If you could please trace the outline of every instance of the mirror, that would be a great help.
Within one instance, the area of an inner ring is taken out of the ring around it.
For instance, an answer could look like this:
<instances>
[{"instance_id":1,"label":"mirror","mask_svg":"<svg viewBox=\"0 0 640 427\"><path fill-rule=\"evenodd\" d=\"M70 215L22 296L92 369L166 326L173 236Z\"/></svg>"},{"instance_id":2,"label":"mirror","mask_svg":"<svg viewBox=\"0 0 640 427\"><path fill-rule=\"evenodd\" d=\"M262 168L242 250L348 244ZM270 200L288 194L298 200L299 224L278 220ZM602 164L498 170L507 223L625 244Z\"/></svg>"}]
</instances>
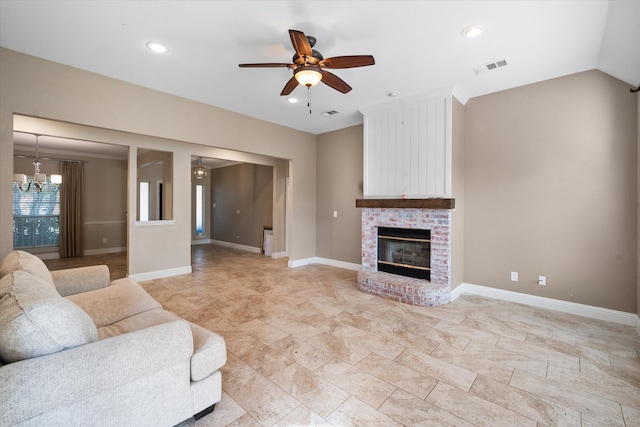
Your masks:
<instances>
[{"instance_id":1,"label":"mirror","mask_svg":"<svg viewBox=\"0 0 640 427\"><path fill-rule=\"evenodd\" d=\"M137 153L137 221L148 221L169 220L173 219L173 203L172 190L173 186L172 171L172 153L162 151L138 148Z\"/></svg>"}]
</instances>

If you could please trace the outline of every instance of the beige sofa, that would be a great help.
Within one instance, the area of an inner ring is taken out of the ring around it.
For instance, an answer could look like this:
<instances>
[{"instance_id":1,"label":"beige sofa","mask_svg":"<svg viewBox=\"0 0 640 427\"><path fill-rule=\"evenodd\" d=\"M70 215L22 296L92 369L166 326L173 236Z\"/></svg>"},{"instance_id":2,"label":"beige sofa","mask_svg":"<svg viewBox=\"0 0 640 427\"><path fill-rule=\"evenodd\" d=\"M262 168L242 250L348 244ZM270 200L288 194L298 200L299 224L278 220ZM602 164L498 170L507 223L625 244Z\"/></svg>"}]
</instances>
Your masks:
<instances>
[{"instance_id":1,"label":"beige sofa","mask_svg":"<svg viewBox=\"0 0 640 427\"><path fill-rule=\"evenodd\" d=\"M222 337L187 321L166 310L134 281L127 278L110 282L107 266L94 266L50 272L39 258L24 251L15 251L5 257L0 268L0 426L51 426L172 426L190 418L208 414L221 398L221 368L226 362L226 346Z\"/></svg>"}]
</instances>

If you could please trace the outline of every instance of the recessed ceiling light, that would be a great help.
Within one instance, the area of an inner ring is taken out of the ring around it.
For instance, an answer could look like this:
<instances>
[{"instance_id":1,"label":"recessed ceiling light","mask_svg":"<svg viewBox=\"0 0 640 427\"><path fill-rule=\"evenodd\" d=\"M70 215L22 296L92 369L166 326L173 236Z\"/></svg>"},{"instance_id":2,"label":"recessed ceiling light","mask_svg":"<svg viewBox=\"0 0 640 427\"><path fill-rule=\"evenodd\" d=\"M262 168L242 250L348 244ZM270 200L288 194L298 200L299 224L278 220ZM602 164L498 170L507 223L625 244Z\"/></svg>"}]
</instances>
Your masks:
<instances>
[{"instance_id":1,"label":"recessed ceiling light","mask_svg":"<svg viewBox=\"0 0 640 427\"><path fill-rule=\"evenodd\" d=\"M472 26L465 28L462 32L462 36L468 38L473 38L478 36L483 30L483 28L479 26Z\"/></svg>"},{"instance_id":2,"label":"recessed ceiling light","mask_svg":"<svg viewBox=\"0 0 640 427\"><path fill-rule=\"evenodd\" d=\"M389 97L396 97L400 94L398 92L392 91L393 92L388 92L386 95Z\"/></svg>"},{"instance_id":3,"label":"recessed ceiling light","mask_svg":"<svg viewBox=\"0 0 640 427\"><path fill-rule=\"evenodd\" d=\"M289 103L290 103L294 104L298 102L298 99L293 97L291 97L287 99Z\"/></svg>"},{"instance_id":4,"label":"recessed ceiling light","mask_svg":"<svg viewBox=\"0 0 640 427\"><path fill-rule=\"evenodd\" d=\"M157 42L156 42L151 41L146 43L147 48L151 50L156 53L166 53L170 50L167 47Z\"/></svg>"}]
</instances>

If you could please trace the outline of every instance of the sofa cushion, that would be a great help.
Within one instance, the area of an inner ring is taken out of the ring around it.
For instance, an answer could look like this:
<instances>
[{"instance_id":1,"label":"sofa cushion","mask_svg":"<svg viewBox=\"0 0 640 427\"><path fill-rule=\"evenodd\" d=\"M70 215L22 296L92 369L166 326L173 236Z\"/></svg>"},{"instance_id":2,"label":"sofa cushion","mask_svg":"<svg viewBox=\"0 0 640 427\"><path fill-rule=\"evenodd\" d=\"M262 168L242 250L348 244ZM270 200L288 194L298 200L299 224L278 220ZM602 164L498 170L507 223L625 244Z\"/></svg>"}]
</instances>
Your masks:
<instances>
[{"instance_id":1,"label":"sofa cushion","mask_svg":"<svg viewBox=\"0 0 640 427\"><path fill-rule=\"evenodd\" d=\"M39 277L55 288L52 276L48 269L42 260L36 256L25 251L15 250L8 254L4 259L0 265L0 278L14 271L21 270L31 273Z\"/></svg>"},{"instance_id":2,"label":"sofa cushion","mask_svg":"<svg viewBox=\"0 0 640 427\"><path fill-rule=\"evenodd\" d=\"M22 360L42 356L98 340L97 328L88 315L80 308L68 300L60 296L52 286L41 278L26 271L17 270L0 278L0 358L4 364Z\"/></svg>"},{"instance_id":3,"label":"sofa cushion","mask_svg":"<svg viewBox=\"0 0 640 427\"><path fill-rule=\"evenodd\" d=\"M161 305L153 298L138 284L130 278L124 278L113 281L108 287L65 297L87 312L95 324L99 328L114 324L120 321L148 310L161 308Z\"/></svg>"},{"instance_id":4,"label":"sofa cushion","mask_svg":"<svg viewBox=\"0 0 640 427\"><path fill-rule=\"evenodd\" d=\"M127 318L113 324L98 328L99 339L103 339L125 334L140 330L149 327L182 319L174 313L161 309L152 309Z\"/></svg>"}]
</instances>

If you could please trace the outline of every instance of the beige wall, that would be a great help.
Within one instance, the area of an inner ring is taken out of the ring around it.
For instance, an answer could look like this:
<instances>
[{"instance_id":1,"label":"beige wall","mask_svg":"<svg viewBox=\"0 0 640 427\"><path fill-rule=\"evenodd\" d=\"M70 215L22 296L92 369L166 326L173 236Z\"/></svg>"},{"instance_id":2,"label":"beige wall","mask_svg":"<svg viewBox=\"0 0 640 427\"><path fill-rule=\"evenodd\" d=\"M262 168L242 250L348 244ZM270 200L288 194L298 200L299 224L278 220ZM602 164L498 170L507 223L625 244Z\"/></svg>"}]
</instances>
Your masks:
<instances>
[{"instance_id":1,"label":"beige wall","mask_svg":"<svg viewBox=\"0 0 640 427\"><path fill-rule=\"evenodd\" d=\"M99 142L110 142L135 148L140 147L172 151L174 156L174 221L170 223L141 226L135 225L135 149L129 152L128 191L128 214L129 274L190 267L191 222L191 186L191 154L209 155L207 147L221 147L241 153L254 153L281 159L290 159L289 179L292 195L287 201L291 207L287 237L289 258L294 261L315 256L316 242L316 136L224 110L4 49L0 49L0 181L0 240L0 257L12 250L11 182L13 163L13 114L52 119L61 125L67 123L91 126L93 130L77 129L77 136ZM44 129L43 133L56 135L55 129ZM109 134L110 129L121 133Z\"/></svg>"},{"instance_id":2,"label":"beige wall","mask_svg":"<svg viewBox=\"0 0 640 427\"><path fill-rule=\"evenodd\" d=\"M318 176L317 199L317 256L324 258L358 264L361 264L361 209L355 208L355 199L362 198L363 190L363 129L362 124L340 130L319 135L317 146ZM333 216L333 211L337 211L337 217Z\"/></svg>"},{"instance_id":3,"label":"beige wall","mask_svg":"<svg viewBox=\"0 0 640 427\"><path fill-rule=\"evenodd\" d=\"M452 214L451 245L452 250L451 259L451 274L450 281L452 289L456 287L464 282L464 246L465 230L464 226L465 210L465 163L464 159L465 151L464 107L457 99L453 98L452 107L452 196L455 200L455 209Z\"/></svg>"},{"instance_id":4,"label":"beige wall","mask_svg":"<svg viewBox=\"0 0 640 427\"><path fill-rule=\"evenodd\" d=\"M273 167L250 164L237 165L214 169L210 171L211 181L211 201L216 204L212 209L212 226L211 239L258 248L262 247L262 239L263 227L273 227Z\"/></svg>"},{"instance_id":5,"label":"beige wall","mask_svg":"<svg viewBox=\"0 0 640 427\"><path fill-rule=\"evenodd\" d=\"M597 71L590 71L471 99L465 107L465 257L464 276L466 282L629 312L636 312L637 214L637 100L629 92L629 85ZM547 277L547 287L536 285L539 274ZM510 281L510 271L519 271L519 282Z\"/></svg>"}]
</instances>

